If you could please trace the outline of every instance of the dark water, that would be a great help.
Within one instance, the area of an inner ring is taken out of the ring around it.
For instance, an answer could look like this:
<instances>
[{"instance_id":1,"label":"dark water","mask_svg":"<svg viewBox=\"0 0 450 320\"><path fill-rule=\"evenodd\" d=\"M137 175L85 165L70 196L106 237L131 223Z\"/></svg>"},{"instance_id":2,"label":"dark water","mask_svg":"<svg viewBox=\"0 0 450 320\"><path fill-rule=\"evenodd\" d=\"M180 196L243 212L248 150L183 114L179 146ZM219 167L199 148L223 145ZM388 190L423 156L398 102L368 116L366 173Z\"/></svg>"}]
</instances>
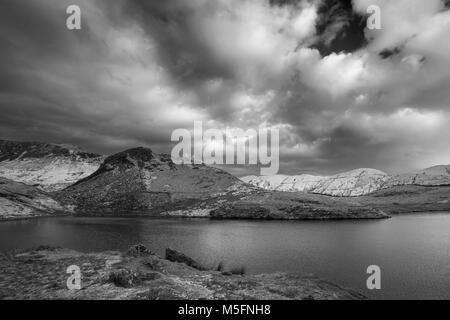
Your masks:
<instances>
[{"instance_id":1,"label":"dark water","mask_svg":"<svg viewBox=\"0 0 450 320\"><path fill-rule=\"evenodd\" d=\"M389 298L450 299L450 214L436 213L393 217L389 220L373 221L300 222L287 221L219 221L199 219L94 218L47 218L34 220L5 222L0 223L0 250L20 249L42 244L57 245L82 251L125 250L132 244L143 243L157 253L163 255L164 249L170 246L206 263L223 260L228 267L245 266L248 273L261 273L281 271L296 273L310 273L336 283L356 289L373 298ZM366 290L367 266L374 264L380 266L382 273L382 289L377 291Z\"/></svg>"}]
</instances>

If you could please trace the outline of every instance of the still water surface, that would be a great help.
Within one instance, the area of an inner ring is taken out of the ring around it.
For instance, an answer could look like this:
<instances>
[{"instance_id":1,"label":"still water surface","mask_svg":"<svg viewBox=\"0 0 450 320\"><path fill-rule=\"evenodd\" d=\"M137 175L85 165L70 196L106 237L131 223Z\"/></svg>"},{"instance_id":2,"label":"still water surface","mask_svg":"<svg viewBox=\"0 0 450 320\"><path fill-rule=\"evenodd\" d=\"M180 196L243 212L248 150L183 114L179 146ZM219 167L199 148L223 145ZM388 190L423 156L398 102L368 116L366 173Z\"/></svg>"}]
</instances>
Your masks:
<instances>
[{"instance_id":1,"label":"still water surface","mask_svg":"<svg viewBox=\"0 0 450 320\"><path fill-rule=\"evenodd\" d=\"M109 250L126 250L131 244L142 243L162 256L165 248L171 247L181 251L204 263L223 261L228 267L245 266L247 273L268 273L277 271L313 274L341 285L356 289L372 298L439 299L450 299L450 212L398 216L388 220L366 221L243 221L192 219L114 218L87 218L67 217L5 222L0 222L0 251L27 248L41 244L56 245L86 252ZM366 290L366 267L374 264L380 266L382 273L382 289L374 291Z\"/></svg>"}]
</instances>

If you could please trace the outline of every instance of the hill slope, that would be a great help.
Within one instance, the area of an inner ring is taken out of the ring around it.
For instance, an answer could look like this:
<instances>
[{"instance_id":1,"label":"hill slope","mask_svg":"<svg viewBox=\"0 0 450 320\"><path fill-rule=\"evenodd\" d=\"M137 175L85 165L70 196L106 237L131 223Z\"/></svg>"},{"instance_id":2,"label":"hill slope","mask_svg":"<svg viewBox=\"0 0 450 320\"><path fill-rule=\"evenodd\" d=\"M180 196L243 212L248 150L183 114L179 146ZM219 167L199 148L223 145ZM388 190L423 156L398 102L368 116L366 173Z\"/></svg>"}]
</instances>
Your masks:
<instances>
[{"instance_id":1,"label":"hill slope","mask_svg":"<svg viewBox=\"0 0 450 320\"><path fill-rule=\"evenodd\" d=\"M436 166L413 173L398 175L389 175L381 171L374 169L357 169L347 172L331 176L319 176L307 175L287 176L283 175L267 176L249 176L241 178L242 181L267 190L272 190L294 192L303 192L327 195L338 197L357 197L367 195L380 190L401 186L450 186L450 165L448 166Z\"/></svg>"},{"instance_id":2,"label":"hill slope","mask_svg":"<svg viewBox=\"0 0 450 320\"><path fill-rule=\"evenodd\" d=\"M0 219L14 219L27 218L48 215L64 211L65 209L48 194L34 187L2 178L0 178Z\"/></svg>"},{"instance_id":3,"label":"hill slope","mask_svg":"<svg viewBox=\"0 0 450 320\"><path fill-rule=\"evenodd\" d=\"M35 186L45 191L51 191L60 190L69 185L89 175L98 168L103 158L98 155L81 151L75 147L35 142L20 142L0 140L0 176L5 178Z\"/></svg>"},{"instance_id":4,"label":"hill slope","mask_svg":"<svg viewBox=\"0 0 450 320\"><path fill-rule=\"evenodd\" d=\"M321 194L325 195L343 197L364 195L380 189L390 178L386 173L373 169L358 169L332 176L317 176L309 175L287 176L259 176L261 177L251 176L242 178L243 181L268 190L272 190L294 192L303 192Z\"/></svg>"},{"instance_id":5,"label":"hill slope","mask_svg":"<svg viewBox=\"0 0 450 320\"><path fill-rule=\"evenodd\" d=\"M386 187L399 186L409 185L422 186L450 186L450 165L441 165L428 168L417 172L406 174L392 176L390 180L386 183Z\"/></svg>"}]
</instances>

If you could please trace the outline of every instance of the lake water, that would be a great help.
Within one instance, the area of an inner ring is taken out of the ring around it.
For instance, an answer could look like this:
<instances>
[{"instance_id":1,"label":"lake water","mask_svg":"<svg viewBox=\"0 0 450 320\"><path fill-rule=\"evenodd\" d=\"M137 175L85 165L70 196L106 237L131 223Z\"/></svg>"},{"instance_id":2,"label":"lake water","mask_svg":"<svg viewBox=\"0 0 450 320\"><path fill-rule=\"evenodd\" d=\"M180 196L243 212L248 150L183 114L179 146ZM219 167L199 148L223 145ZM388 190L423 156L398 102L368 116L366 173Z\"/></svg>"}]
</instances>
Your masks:
<instances>
[{"instance_id":1,"label":"lake water","mask_svg":"<svg viewBox=\"0 0 450 320\"><path fill-rule=\"evenodd\" d=\"M5 222L0 222L0 251L20 249L42 244L62 246L86 252L109 250L126 250L131 244L142 243L162 256L166 247L172 247L204 263L223 261L228 267L245 266L247 273L268 273L280 271L294 273L312 274L341 285L356 289L369 297L379 299L403 298L408 299L450 299L450 212L399 216L386 220L346 221L242 221L195 219L111 218L85 218L67 217ZM366 270L369 265L378 265L381 269L381 290L370 291L366 289Z\"/></svg>"}]
</instances>

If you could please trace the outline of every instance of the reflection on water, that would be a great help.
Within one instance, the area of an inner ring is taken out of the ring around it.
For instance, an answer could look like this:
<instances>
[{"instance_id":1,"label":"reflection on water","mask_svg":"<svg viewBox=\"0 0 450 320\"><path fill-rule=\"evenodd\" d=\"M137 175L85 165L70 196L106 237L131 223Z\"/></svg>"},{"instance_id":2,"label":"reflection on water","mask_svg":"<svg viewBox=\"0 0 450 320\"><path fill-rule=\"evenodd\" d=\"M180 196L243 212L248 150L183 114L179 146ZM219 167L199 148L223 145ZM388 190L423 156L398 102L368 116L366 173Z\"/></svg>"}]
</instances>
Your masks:
<instances>
[{"instance_id":1,"label":"reflection on water","mask_svg":"<svg viewBox=\"0 0 450 320\"><path fill-rule=\"evenodd\" d=\"M62 246L82 251L124 250L133 244L142 243L162 256L165 248L172 247L185 253L200 261L207 263L223 261L229 266L245 266L248 273L278 272L310 273L345 286L352 287L373 298L443 298L450 299L450 214L422 214L395 217L389 220L365 221L239 221L196 219L97 218L78 218L68 217L6 222L0 223L0 250L20 249L42 244ZM382 272L382 291L370 291L365 288L367 278L366 267L373 264L380 265Z\"/></svg>"}]
</instances>

